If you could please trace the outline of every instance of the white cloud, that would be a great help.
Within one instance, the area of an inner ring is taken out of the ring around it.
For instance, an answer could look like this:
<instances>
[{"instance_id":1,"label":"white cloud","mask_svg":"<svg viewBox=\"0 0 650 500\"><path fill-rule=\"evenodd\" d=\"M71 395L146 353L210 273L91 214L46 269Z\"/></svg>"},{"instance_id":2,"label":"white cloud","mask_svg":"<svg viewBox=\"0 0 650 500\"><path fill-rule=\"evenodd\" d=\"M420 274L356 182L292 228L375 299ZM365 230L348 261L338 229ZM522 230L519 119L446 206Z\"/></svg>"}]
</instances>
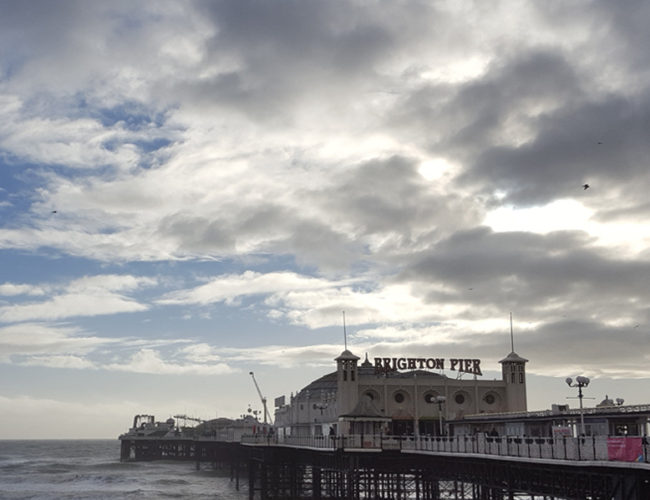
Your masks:
<instances>
[{"instance_id":1,"label":"white cloud","mask_svg":"<svg viewBox=\"0 0 650 500\"><path fill-rule=\"evenodd\" d=\"M21 362L16 363L25 366L36 366L52 368L75 369L91 369L96 368L94 363L86 359L73 355L51 355L47 356L31 356Z\"/></svg>"},{"instance_id":2,"label":"white cloud","mask_svg":"<svg viewBox=\"0 0 650 500\"><path fill-rule=\"evenodd\" d=\"M178 375L190 374L195 375L216 375L230 373L234 370L230 366L224 363L211 363L213 364L190 362L186 363L176 362L177 363L167 361L162 358L159 352L152 349L141 349L131 357L129 361L125 363L111 363L103 366L104 369L140 373L145 373L167 375L171 374Z\"/></svg>"},{"instance_id":3,"label":"white cloud","mask_svg":"<svg viewBox=\"0 0 650 500\"><path fill-rule=\"evenodd\" d=\"M0 296L30 295L42 295L46 292L44 289L38 286L23 284L4 283L0 285Z\"/></svg>"},{"instance_id":4,"label":"white cloud","mask_svg":"<svg viewBox=\"0 0 650 500\"><path fill-rule=\"evenodd\" d=\"M220 361L224 358L217 353L217 349L205 343L195 344L189 345L179 350L179 354L180 354L190 361L198 363L207 363Z\"/></svg>"},{"instance_id":5,"label":"white cloud","mask_svg":"<svg viewBox=\"0 0 650 500\"><path fill-rule=\"evenodd\" d=\"M233 362L244 363L248 365L255 364L275 366L285 368L298 368L302 366L332 367L332 360L338 356L342 350L342 346L326 344L315 344L298 347L290 345L276 345L272 344L242 349L228 348L221 348L220 351L224 357Z\"/></svg>"},{"instance_id":6,"label":"white cloud","mask_svg":"<svg viewBox=\"0 0 650 500\"><path fill-rule=\"evenodd\" d=\"M50 325L43 323L20 323L0 328L0 351L5 361L12 355L68 355L72 354L79 355L88 354L96 349L117 343L119 339L95 337L90 335L77 326L55 325Z\"/></svg>"},{"instance_id":7,"label":"white cloud","mask_svg":"<svg viewBox=\"0 0 650 500\"><path fill-rule=\"evenodd\" d=\"M220 276L201 286L188 290L177 291L169 294L158 301L162 304L206 304L223 301L228 302L243 296L260 295L266 295L283 292L306 290L322 290L336 287L349 283L353 280L332 281L300 275L292 272L278 272L262 273L247 271L240 275L230 275Z\"/></svg>"},{"instance_id":8,"label":"white cloud","mask_svg":"<svg viewBox=\"0 0 650 500\"><path fill-rule=\"evenodd\" d=\"M129 312L137 312L147 310L148 306L116 292L137 290L139 288L153 285L155 280L147 278L141 278L125 275L99 275L77 279L62 287L56 287L48 286L51 290L52 297L41 302L34 302L14 304L0 307L0 321L7 322L14 322L48 320L56 320L78 316L93 316Z\"/></svg>"}]
</instances>

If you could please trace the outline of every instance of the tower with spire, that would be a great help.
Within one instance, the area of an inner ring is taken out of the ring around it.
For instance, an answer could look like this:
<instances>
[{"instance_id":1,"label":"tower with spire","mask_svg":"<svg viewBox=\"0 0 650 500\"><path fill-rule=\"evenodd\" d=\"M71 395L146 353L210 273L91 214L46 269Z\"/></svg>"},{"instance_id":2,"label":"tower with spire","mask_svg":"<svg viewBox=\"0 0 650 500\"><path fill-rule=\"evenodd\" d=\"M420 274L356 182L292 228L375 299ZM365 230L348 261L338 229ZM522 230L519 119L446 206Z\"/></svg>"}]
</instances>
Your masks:
<instances>
[{"instance_id":1,"label":"tower with spire","mask_svg":"<svg viewBox=\"0 0 650 500\"><path fill-rule=\"evenodd\" d=\"M518 355L514 349L514 339L512 323L512 314L510 314L510 323L511 351L505 358L499 361L502 366L502 377L505 384L507 405L508 411L527 411L526 379L525 364L529 361Z\"/></svg>"},{"instance_id":2,"label":"tower with spire","mask_svg":"<svg viewBox=\"0 0 650 500\"><path fill-rule=\"evenodd\" d=\"M359 382L357 362L360 358L346 349L336 358L337 366L337 401L339 414L346 414L352 411L358 402Z\"/></svg>"},{"instance_id":3,"label":"tower with spire","mask_svg":"<svg viewBox=\"0 0 650 500\"><path fill-rule=\"evenodd\" d=\"M344 414L348 413L354 408L358 401L359 380L357 363L360 358L350 352L347 348L347 335L345 319L345 311L342 310L344 342L344 350L335 360L337 363L337 397L339 414Z\"/></svg>"}]
</instances>

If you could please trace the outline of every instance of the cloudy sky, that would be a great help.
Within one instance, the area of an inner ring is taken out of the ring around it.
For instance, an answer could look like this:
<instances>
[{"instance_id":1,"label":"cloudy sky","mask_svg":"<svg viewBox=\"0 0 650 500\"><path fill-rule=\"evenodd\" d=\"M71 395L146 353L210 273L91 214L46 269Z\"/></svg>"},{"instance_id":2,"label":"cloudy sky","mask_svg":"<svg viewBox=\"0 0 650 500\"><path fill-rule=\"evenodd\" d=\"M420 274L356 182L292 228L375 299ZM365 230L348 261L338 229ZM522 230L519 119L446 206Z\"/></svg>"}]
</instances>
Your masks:
<instances>
[{"instance_id":1,"label":"cloudy sky","mask_svg":"<svg viewBox=\"0 0 650 500\"><path fill-rule=\"evenodd\" d=\"M646 2L395 1L266 1L103 2L0 1L0 433L0 437L115 437L129 427L134 413L234 417L261 406L248 371L253 370L268 400L297 390L334 368L333 358L343 349L342 310L346 318L349 348L357 354L480 358L486 378L500 377L498 361L510 352L509 313L513 314L516 352L529 359L529 409L545 409L576 394L563 383L566 376L590 375L589 406L608 396L648 404L650 317L650 98L650 5Z\"/></svg>"}]
</instances>

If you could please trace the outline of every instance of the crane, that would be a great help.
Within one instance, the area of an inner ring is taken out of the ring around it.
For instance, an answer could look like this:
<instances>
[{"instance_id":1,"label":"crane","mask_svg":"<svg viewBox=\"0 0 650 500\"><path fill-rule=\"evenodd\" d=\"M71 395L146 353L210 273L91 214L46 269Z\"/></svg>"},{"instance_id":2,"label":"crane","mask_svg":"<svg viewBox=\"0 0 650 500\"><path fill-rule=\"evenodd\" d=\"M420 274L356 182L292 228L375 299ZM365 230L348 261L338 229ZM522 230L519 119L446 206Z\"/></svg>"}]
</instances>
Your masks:
<instances>
[{"instance_id":1,"label":"crane","mask_svg":"<svg viewBox=\"0 0 650 500\"><path fill-rule=\"evenodd\" d=\"M273 426L273 422L271 416L268 411L267 406L267 400L262 394L258 384L255 378L253 371L248 372L251 376L263 406L264 414L264 424L268 423L267 422L267 418L268 416L269 423Z\"/></svg>"}]
</instances>

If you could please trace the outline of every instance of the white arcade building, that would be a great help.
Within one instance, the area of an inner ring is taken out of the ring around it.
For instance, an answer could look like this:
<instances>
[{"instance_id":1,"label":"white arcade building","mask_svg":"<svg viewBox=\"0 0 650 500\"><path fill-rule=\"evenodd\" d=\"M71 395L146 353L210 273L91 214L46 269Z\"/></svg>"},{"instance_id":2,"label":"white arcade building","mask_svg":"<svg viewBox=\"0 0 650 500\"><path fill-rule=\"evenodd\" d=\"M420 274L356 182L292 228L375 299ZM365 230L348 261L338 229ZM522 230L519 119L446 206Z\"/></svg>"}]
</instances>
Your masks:
<instances>
[{"instance_id":1,"label":"white arcade building","mask_svg":"<svg viewBox=\"0 0 650 500\"><path fill-rule=\"evenodd\" d=\"M375 358L372 364L368 357L359 365L360 358L346 349L336 359L336 371L315 380L291 397L287 405L285 397L276 398L275 423L279 435L320 436L334 433L338 435L381 433L399 435L431 435L446 434L444 423L448 420L458 420L469 414L516 412L527 411L525 360L513 351L500 361L502 368L502 380L481 380L480 359L406 358ZM469 374L468 379L446 377L444 369Z\"/></svg>"}]
</instances>

